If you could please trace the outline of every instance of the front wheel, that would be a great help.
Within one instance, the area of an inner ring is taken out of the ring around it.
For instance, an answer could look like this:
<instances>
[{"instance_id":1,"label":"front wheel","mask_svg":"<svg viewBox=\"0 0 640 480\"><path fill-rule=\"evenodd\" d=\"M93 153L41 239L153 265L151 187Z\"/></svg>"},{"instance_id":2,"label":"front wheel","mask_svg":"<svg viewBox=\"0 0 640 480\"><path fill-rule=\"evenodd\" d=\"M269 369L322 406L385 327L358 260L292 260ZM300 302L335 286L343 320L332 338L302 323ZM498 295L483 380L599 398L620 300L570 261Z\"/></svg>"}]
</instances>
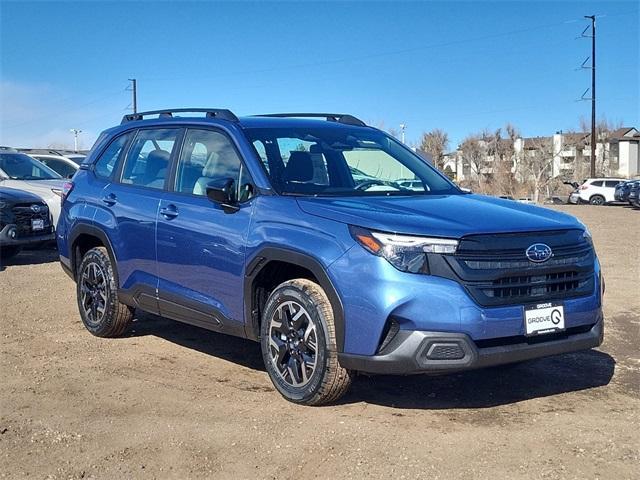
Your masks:
<instances>
[{"instance_id":1,"label":"front wheel","mask_svg":"<svg viewBox=\"0 0 640 480\"><path fill-rule=\"evenodd\" d=\"M347 392L352 381L353 373L341 367L338 363L333 312L329 301L323 289L315 282L305 279L295 279L283 283L272 292L266 303L261 325L261 343L263 359L270 378L277 390L289 401L306 405L320 405L335 401Z\"/></svg>"},{"instance_id":2,"label":"front wheel","mask_svg":"<svg viewBox=\"0 0 640 480\"><path fill-rule=\"evenodd\" d=\"M605 199L603 196L599 195L593 195L590 199L589 203L592 205L600 206L605 204Z\"/></svg>"}]
</instances>

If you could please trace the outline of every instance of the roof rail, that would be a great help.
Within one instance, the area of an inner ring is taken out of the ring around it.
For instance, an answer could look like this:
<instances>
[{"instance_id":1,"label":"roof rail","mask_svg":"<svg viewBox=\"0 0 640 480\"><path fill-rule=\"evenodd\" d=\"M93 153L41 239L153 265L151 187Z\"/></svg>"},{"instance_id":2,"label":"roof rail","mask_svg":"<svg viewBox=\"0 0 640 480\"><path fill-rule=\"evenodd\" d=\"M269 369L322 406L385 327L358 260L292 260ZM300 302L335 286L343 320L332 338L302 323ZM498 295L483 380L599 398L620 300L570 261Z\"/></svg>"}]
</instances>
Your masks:
<instances>
[{"instance_id":1,"label":"roof rail","mask_svg":"<svg viewBox=\"0 0 640 480\"><path fill-rule=\"evenodd\" d=\"M350 125L361 126L367 126L366 123L354 116L349 114L327 113L276 113L274 114L269 114L253 115L260 117L281 117L285 118L289 117L308 118L325 118L326 120Z\"/></svg>"},{"instance_id":2,"label":"roof rail","mask_svg":"<svg viewBox=\"0 0 640 480\"><path fill-rule=\"evenodd\" d=\"M234 113L227 109L192 108L183 108L179 109L168 109L140 112L124 115L121 124L123 124L131 121L142 120L147 116L158 115L158 118L171 118L176 113L206 113L206 118L217 118L235 122L239 121L237 117Z\"/></svg>"}]
</instances>

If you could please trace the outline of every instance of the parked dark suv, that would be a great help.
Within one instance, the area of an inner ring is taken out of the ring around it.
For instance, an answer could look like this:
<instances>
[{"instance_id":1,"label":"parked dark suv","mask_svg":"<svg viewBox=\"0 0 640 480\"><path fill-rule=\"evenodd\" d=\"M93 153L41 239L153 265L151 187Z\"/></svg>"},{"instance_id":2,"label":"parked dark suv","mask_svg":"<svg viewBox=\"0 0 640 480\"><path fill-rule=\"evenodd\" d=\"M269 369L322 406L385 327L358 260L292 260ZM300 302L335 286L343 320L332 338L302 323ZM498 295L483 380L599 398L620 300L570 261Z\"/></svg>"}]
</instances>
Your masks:
<instances>
[{"instance_id":1,"label":"parked dark suv","mask_svg":"<svg viewBox=\"0 0 640 480\"><path fill-rule=\"evenodd\" d=\"M335 401L348 389L355 372L397 374L454 372L596 347L603 339L602 283L599 263L587 228L571 215L508 200L466 193L397 140L352 116L340 114L279 114L238 118L227 109L163 110L124 116L122 124L103 133L71 182L66 184L57 237L62 266L77 283L78 306L85 327L96 336L119 336L128 328L136 308L212 330L260 341L267 372L278 391L289 400L307 405Z\"/></svg>"},{"instance_id":2,"label":"parked dark suv","mask_svg":"<svg viewBox=\"0 0 640 480\"><path fill-rule=\"evenodd\" d=\"M12 188L0 187L0 260L4 261L18 254L24 246L54 240L53 226L51 220L51 216L47 204L39 197L33 194Z\"/></svg>"}]
</instances>

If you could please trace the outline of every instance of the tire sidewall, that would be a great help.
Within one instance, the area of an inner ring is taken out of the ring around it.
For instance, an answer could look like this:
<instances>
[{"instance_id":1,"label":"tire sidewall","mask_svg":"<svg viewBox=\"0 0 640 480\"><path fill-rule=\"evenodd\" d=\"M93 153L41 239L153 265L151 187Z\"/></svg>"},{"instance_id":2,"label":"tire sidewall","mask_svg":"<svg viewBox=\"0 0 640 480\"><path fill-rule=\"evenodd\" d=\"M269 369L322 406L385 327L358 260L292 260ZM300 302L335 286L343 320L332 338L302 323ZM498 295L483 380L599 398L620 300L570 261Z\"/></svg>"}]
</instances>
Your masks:
<instances>
[{"instance_id":1,"label":"tire sidewall","mask_svg":"<svg viewBox=\"0 0 640 480\"><path fill-rule=\"evenodd\" d=\"M115 319L117 312L116 304L117 300L117 287L113 270L110 259L105 253L95 248L88 251L83 257L78 270L78 275L76 284L78 308L83 323L86 329L94 335L99 336L105 336L110 332ZM92 263L96 263L100 266L106 275L107 285L107 298L105 312L100 322L96 324L89 322L86 317L82 304L81 287L82 283L81 279L82 273L87 264Z\"/></svg>"},{"instance_id":2,"label":"tire sidewall","mask_svg":"<svg viewBox=\"0 0 640 480\"><path fill-rule=\"evenodd\" d=\"M595 195L590 198L590 204L593 205L599 206L604 205L605 201L604 197L603 197L600 195Z\"/></svg>"},{"instance_id":3,"label":"tire sidewall","mask_svg":"<svg viewBox=\"0 0 640 480\"><path fill-rule=\"evenodd\" d=\"M318 306L311 296L302 289L292 284L284 284L272 292L266 304L261 325L261 347L264 364L271 380L275 387L286 399L295 403L306 403L316 395L322 384L327 370L327 346L328 332L326 322ZM296 301L305 307L312 321L316 324L317 340L318 347L316 352L317 358L316 368L309 383L301 387L295 387L290 385L281 378L279 373L273 364L270 356L269 335L271 317L279 306L288 301Z\"/></svg>"}]
</instances>

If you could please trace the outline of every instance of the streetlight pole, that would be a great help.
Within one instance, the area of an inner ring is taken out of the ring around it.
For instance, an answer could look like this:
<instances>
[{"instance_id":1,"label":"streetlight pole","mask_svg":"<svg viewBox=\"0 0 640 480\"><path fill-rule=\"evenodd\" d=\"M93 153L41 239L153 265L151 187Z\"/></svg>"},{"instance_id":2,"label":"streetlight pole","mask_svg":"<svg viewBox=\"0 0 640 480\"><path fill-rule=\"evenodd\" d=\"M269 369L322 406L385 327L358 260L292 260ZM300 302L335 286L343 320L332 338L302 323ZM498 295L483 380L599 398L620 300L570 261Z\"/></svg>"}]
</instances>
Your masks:
<instances>
[{"instance_id":1,"label":"streetlight pole","mask_svg":"<svg viewBox=\"0 0 640 480\"><path fill-rule=\"evenodd\" d=\"M405 143L405 136L406 124L402 123L401 125L400 123L401 133L401 140L404 145Z\"/></svg>"},{"instance_id":2,"label":"streetlight pole","mask_svg":"<svg viewBox=\"0 0 640 480\"><path fill-rule=\"evenodd\" d=\"M78 136L81 132L82 134L82 130L73 128L74 129L70 129L70 131L74 136L74 150L77 154L78 150Z\"/></svg>"}]
</instances>

